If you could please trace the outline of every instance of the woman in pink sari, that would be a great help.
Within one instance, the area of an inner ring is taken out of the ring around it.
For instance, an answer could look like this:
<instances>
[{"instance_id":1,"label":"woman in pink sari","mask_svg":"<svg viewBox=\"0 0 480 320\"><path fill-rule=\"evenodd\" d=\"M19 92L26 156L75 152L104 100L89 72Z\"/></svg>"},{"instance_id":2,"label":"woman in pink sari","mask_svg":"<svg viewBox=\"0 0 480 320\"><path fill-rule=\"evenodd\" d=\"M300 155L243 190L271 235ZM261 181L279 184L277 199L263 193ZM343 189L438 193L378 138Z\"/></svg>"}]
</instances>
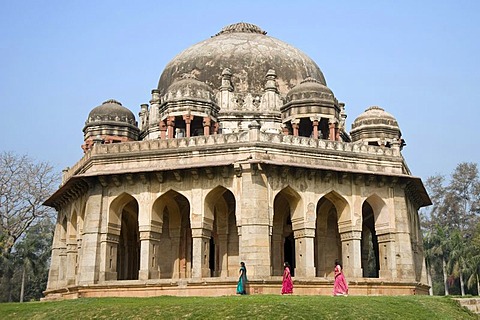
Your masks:
<instances>
[{"instance_id":1,"label":"woman in pink sari","mask_svg":"<svg viewBox=\"0 0 480 320\"><path fill-rule=\"evenodd\" d=\"M335 260L335 267L334 271L335 277L333 293L334 296L347 296L348 294L348 285L344 276L342 267L338 260Z\"/></svg>"},{"instance_id":2,"label":"woman in pink sari","mask_svg":"<svg viewBox=\"0 0 480 320\"><path fill-rule=\"evenodd\" d=\"M293 282L291 277L290 268L288 262L284 262L284 269L282 285L282 292L281 290L282 295L285 294L292 294L293 292Z\"/></svg>"}]
</instances>

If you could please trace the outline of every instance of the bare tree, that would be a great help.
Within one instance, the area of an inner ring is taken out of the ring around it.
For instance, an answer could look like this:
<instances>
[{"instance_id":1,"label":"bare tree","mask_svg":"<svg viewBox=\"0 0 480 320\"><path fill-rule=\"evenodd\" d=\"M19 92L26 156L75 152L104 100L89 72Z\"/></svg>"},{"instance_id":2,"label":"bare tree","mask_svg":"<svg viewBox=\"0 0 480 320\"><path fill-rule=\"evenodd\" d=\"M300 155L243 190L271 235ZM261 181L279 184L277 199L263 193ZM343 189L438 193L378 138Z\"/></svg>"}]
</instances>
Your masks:
<instances>
[{"instance_id":1,"label":"bare tree","mask_svg":"<svg viewBox=\"0 0 480 320\"><path fill-rule=\"evenodd\" d=\"M59 181L59 175L55 173L52 166L45 162L36 162L26 155L19 155L9 152L0 152L0 256L8 255L17 241L26 231L30 226L38 220L52 213L52 209L42 205L45 200L52 194Z\"/></svg>"}]
</instances>

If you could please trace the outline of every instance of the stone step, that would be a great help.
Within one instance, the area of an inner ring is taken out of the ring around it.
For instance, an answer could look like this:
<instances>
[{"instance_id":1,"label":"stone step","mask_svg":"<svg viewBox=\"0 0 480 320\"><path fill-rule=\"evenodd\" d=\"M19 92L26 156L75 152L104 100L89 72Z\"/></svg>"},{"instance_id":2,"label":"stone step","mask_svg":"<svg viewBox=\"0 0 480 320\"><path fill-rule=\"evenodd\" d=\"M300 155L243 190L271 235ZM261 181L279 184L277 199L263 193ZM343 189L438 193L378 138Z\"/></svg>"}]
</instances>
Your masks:
<instances>
[{"instance_id":1,"label":"stone step","mask_svg":"<svg viewBox=\"0 0 480 320\"><path fill-rule=\"evenodd\" d=\"M457 300L460 304L462 306L468 309L474 313L480 314L480 298L458 298L454 299Z\"/></svg>"}]
</instances>

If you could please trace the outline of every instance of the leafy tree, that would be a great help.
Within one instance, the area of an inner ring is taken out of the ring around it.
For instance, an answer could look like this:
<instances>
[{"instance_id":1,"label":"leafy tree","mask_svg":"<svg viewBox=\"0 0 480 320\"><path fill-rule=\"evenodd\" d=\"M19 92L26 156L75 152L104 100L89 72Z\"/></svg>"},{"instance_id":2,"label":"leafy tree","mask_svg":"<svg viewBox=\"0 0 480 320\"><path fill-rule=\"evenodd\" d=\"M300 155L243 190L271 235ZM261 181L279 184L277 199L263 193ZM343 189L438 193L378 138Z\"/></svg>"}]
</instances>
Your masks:
<instances>
[{"instance_id":1,"label":"leafy tree","mask_svg":"<svg viewBox=\"0 0 480 320\"><path fill-rule=\"evenodd\" d=\"M53 213L52 209L42 205L45 200L52 194L54 189L58 184L59 176L55 174L51 165L45 162L37 162L25 155L18 155L8 152L2 152L0 155L0 256L6 259L16 242L22 237L28 228L38 220L47 216Z\"/></svg>"},{"instance_id":2,"label":"leafy tree","mask_svg":"<svg viewBox=\"0 0 480 320\"><path fill-rule=\"evenodd\" d=\"M46 207L42 205L46 198L51 195L58 184L59 177L48 163L35 161L25 155L19 155L9 152L0 152L0 301L16 301L40 298L42 293L46 286L53 228L52 219L54 213L53 209Z\"/></svg>"},{"instance_id":3,"label":"leafy tree","mask_svg":"<svg viewBox=\"0 0 480 320\"><path fill-rule=\"evenodd\" d=\"M37 300L42 297L42 292L45 290L47 282L54 226L53 220L48 218L43 218L40 222L29 228L23 237L14 246L4 267L5 271L0 283L0 301L22 301Z\"/></svg>"},{"instance_id":4,"label":"leafy tree","mask_svg":"<svg viewBox=\"0 0 480 320\"><path fill-rule=\"evenodd\" d=\"M430 209L421 212L422 230L424 234L424 244L427 264L432 280L436 273L441 273L446 295L450 293L449 286L457 283L454 279L458 279L461 294L465 295L465 280L468 279L466 288L472 288L472 283L477 282L477 295L480 287L478 280L480 246L475 247L475 242L471 240L479 237L478 241L480 245L480 235L478 235L480 207L480 182L478 169L476 163L460 163L453 172L448 183L443 175L438 175L428 178L426 183L433 205Z\"/></svg>"}]
</instances>

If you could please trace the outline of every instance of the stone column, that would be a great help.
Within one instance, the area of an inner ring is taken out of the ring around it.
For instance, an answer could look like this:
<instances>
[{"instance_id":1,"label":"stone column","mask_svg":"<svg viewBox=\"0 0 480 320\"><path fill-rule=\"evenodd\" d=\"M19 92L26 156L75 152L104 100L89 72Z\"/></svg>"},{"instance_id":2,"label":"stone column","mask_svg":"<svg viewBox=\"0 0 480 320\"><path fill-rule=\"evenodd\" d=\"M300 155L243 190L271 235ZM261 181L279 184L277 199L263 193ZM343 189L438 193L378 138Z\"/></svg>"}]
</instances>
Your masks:
<instances>
[{"instance_id":1,"label":"stone column","mask_svg":"<svg viewBox=\"0 0 480 320\"><path fill-rule=\"evenodd\" d=\"M315 229L309 228L303 228L298 230L294 230L294 234L296 251L296 262L295 275L298 277L315 277L316 273L314 261L314 245Z\"/></svg>"},{"instance_id":2,"label":"stone column","mask_svg":"<svg viewBox=\"0 0 480 320\"><path fill-rule=\"evenodd\" d=\"M175 261L172 270L172 279L177 279L186 277L185 276L185 270L180 266L184 264L183 260L185 256L185 251L184 253L185 248L182 248L182 252L181 250L181 242L180 229L178 229L171 232L171 244L172 250L173 252L177 252L179 253L175 259Z\"/></svg>"},{"instance_id":3,"label":"stone column","mask_svg":"<svg viewBox=\"0 0 480 320\"><path fill-rule=\"evenodd\" d=\"M70 237L67 242L66 249L66 284L68 285L72 285L76 283L76 279L77 259L77 247L76 238L71 239Z\"/></svg>"},{"instance_id":4,"label":"stone column","mask_svg":"<svg viewBox=\"0 0 480 320\"><path fill-rule=\"evenodd\" d=\"M83 231L82 248L82 255L79 260L78 281L78 285L90 285L98 282L99 278L100 252L101 228L103 209L103 202L102 187L98 183L88 198L85 209L85 219Z\"/></svg>"},{"instance_id":5,"label":"stone column","mask_svg":"<svg viewBox=\"0 0 480 320\"><path fill-rule=\"evenodd\" d=\"M220 272L219 276L222 277L227 277L228 275L228 234L224 233L218 235L218 245L217 243L218 251L218 257L219 259L218 264L220 267Z\"/></svg>"},{"instance_id":6,"label":"stone column","mask_svg":"<svg viewBox=\"0 0 480 320\"><path fill-rule=\"evenodd\" d=\"M334 141L336 138L335 125L335 121L334 119L330 119L329 122L329 140Z\"/></svg>"},{"instance_id":7,"label":"stone column","mask_svg":"<svg viewBox=\"0 0 480 320\"><path fill-rule=\"evenodd\" d=\"M107 233L101 235L100 246L100 251L102 256L101 263L99 267L99 278L100 282L104 281L117 280L118 276L117 263L117 256L119 241L119 230L118 235L113 233Z\"/></svg>"},{"instance_id":8,"label":"stone column","mask_svg":"<svg viewBox=\"0 0 480 320\"><path fill-rule=\"evenodd\" d=\"M174 137L175 123L175 117L173 116L171 116L167 118L168 136L169 140L170 139Z\"/></svg>"},{"instance_id":9,"label":"stone column","mask_svg":"<svg viewBox=\"0 0 480 320\"><path fill-rule=\"evenodd\" d=\"M291 120L291 122L293 130L293 134L294 136L298 136L299 132L299 127L300 119L295 119Z\"/></svg>"},{"instance_id":10,"label":"stone column","mask_svg":"<svg viewBox=\"0 0 480 320\"><path fill-rule=\"evenodd\" d=\"M245 261L248 271L252 278L258 277L260 278L270 276L270 236L268 196L267 187L265 184L266 178L263 171L260 171L256 164L242 163L241 166L242 169L241 174L237 174L234 183L240 187L240 192L237 199L239 202L239 214L241 218L241 235L239 247L240 247L240 261Z\"/></svg>"},{"instance_id":11,"label":"stone column","mask_svg":"<svg viewBox=\"0 0 480 320\"><path fill-rule=\"evenodd\" d=\"M203 119L204 135L205 136L209 136L210 134L211 118L209 117L204 117Z\"/></svg>"},{"instance_id":12,"label":"stone column","mask_svg":"<svg viewBox=\"0 0 480 320\"><path fill-rule=\"evenodd\" d=\"M190 134L191 128L191 121L193 121L194 117L193 115L187 114L188 115L183 115L183 120L185 121L186 125L186 137L190 137L192 135Z\"/></svg>"},{"instance_id":13,"label":"stone column","mask_svg":"<svg viewBox=\"0 0 480 320\"><path fill-rule=\"evenodd\" d=\"M50 266L47 286L47 290L59 288L58 284L59 276L59 271L61 263L60 262L60 253L63 247L61 239L61 231L62 227L58 220L55 227L55 231L52 246L51 261Z\"/></svg>"},{"instance_id":14,"label":"stone column","mask_svg":"<svg viewBox=\"0 0 480 320\"><path fill-rule=\"evenodd\" d=\"M392 279L395 272L395 256L393 248L394 248L394 235L387 231L382 232L381 230L377 230L377 235L379 250L379 266L380 268L379 273L379 277L382 278Z\"/></svg>"},{"instance_id":15,"label":"stone column","mask_svg":"<svg viewBox=\"0 0 480 320\"><path fill-rule=\"evenodd\" d=\"M139 280L156 279L160 278L160 272L158 266L158 262L157 253L159 249L160 243L160 234L156 232L149 230L149 226L140 226L140 261Z\"/></svg>"},{"instance_id":16,"label":"stone column","mask_svg":"<svg viewBox=\"0 0 480 320\"><path fill-rule=\"evenodd\" d=\"M195 278L210 277L209 260L209 255L210 237L211 231L203 228L192 228L192 239L193 243L192 252L193 250L192 257L192 277Z\"/></svg>"},{"instance_id":17,"label":"stone column","mask_svg":"<svg viewBox=\"0 0 480 320\"><path fill-rule=\"evenodd\" d=\"M313 137L314 139L318 139L319 136L318 131L319 120L315 118L311 118L313 127Z\"/></svg>"},{"instance_id":18,"label":"stone column","mask_svg":"<svg viewBox=\"0 0 480 320\"><path fill-rule=\"evenodd\" d=\"M343 232L340 234L342 246L342 259L343 267L346 277L357 278L363 277L362 269L361 264L361 231L355 230L350 230L352 231Z\"/></svg>"},{"instance_id":19,"label":"stone column","mask_svg":"<svg viewBox=\"0 0 480 320\"><path fill-rule=\"evenodd\" d=\"M271 269L272 275L282 275L283 271L283 262L282 255L274 255L272 258L272 264ZM272 233L271 237L273 238L271 240L272 244L271 248L275 253L277 249L282 250L279 252L283 252L283 235L284 234L276 232L278 233Z\"/></svg>"},{"instance_id":20,"label":"stone column","mask_svg":"<svg viewBox=\"0 0 480 320\"><path fill-rule=\"evenodd\" d=\"M154 89L150 92L152 93L152 97L150 101L150 107L148 121L149 124L148 129L148 135L150 139L155 139L159 137L158 129L159 117L160 97L160 93L158 89Z\"/></svg>"},{"instance_id":21,"label":"stone column","mask_svg":"<svg viewBox=\"0 0 480 320\"><path fill-rule=\"evenodd\" d=\"M159 123L160 137L160 139L166 139L167 129L167 125L166 127L165 121L161 120Z\"/></svg>"}]
</instances>

